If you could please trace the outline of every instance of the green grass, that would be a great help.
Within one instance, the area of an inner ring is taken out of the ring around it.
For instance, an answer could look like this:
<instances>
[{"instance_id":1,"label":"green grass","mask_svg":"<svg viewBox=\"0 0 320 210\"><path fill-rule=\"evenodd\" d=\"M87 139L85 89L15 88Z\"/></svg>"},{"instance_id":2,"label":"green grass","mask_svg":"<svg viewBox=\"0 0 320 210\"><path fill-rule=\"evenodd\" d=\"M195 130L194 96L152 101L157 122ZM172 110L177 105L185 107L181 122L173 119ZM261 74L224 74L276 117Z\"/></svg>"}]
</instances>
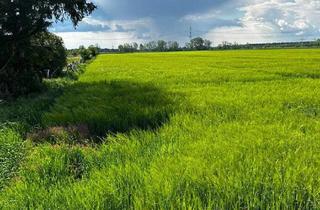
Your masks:
<instances>
[{"instance_id":1,"label":"green grass","mask_svg":"<svg viewBox=\"0 0 320 210\"><path fill-rule=\"evenodd\" d=\"M86 71L76 83L53 86L48 90L56 94L45 93L37 97L1 104L0 121L6 127L15 123L7 138L0 131L0 177L0 184L4 183L0 193L0 209L146 209L320 209L320 50L303 50L277 50L153 53L101 55L87 67ZM27 142L22 143L23 134L38 129L54 126L69 126L86 124L95 143L84 144L80 142L55 144L47 139L31 148ZM21 114L15 116L10 112L21 107ZM18 158L10 158L8 151L12 149ZM22 150L25 154L23 160L19 159Z\"/></svg>"},{"instance_id":2,"label":"green grass","mask_svg":"<svg viewBox=\"0 0 320 210\"><path fill-rule=\"evenodd\" d=\"M70 125L85 124L89 126L92 135L103 137L108 133L125 132L134 129L152 129L157 127L166 122L169 118L169 114L173 112L173 106L170 94L163 92L159 89L150 85L135 83L131 83L127 81L108 81L95 83L85 83L81 82L71 87L65 92L64 96L58 99L55 106L47 113L43 117L43 122L48 126Z\"/></svg>"},{"instance_id":3,"label":"green grass","mask_svg":"<svg viewBox=\"0 0 320 210\"><path fill-rule=\"evenodd\" d=\"M10 179L16 176L17 169L19 166L20 162L23 158L24 154L24 146L20 136L17 133L10 129L5 128L7 129L2 128L1 130L0 128L0 146L1 144L0 151L0 189L1 189L7 184Z\"/></svg>"}]
</instances>

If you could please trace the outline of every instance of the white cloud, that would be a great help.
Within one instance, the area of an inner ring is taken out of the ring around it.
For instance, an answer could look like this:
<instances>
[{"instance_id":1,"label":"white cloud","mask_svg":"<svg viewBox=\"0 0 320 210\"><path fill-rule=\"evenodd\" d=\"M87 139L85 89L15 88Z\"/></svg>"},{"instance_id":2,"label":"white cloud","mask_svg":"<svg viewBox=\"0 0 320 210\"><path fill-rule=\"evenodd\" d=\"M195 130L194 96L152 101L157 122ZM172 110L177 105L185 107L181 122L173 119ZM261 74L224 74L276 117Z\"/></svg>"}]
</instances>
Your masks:
<instances>
[{"instance_id":1,"label":"white cloud","mask_svg":"<svg viewBox=\"0 0 320 210\"><path fill-rule=\"evenodd\" d=\"M208 38L214 40L216 44L225 41L243 43L286 41L290 41L303 39L313 39L319 35L320 21L320 0L270 0L266 1L258 0L255 1L251 0L242 7L238 9L244 13L243 17L239 19L239 24L242 26L232 27L221 27L213 29L205 35Z\"/></svg>"},{"instance_id":2,"label":"white cloud","mask_svg":"<svg viewBox=\"0 0 320 210\"><path fill-rule=\"evenodd\" d=\"M201 13L191 14L184 16L179 20L181 21L202 21L211 20L217 18L221 13L221 11L217 10L211 10L205 13Z\"/></svg>"},{"instance_id":3,"label":"white cloud","mask_svg":"<svg viewBox=\"0 0 320 210\"><path fill-rule=\"evenodd\" d=\"M240 43L242 44L247 43L258 43L273 42L279 39L279 34L275 34L271 24L262 24L258 22L254 21L248 21L244 23L243 22L242 26L222 27L217 28L210 31L204 37L213 41L214 45L218 45L224 41Z\"/></svg>"},{"instance_id":4,"label":"white cloud","mask_svg":"<svg viewBox=\"0 0 320 210\"><path fill-rule=\"evenodd\" d=\"M143 39L139 39L136 35L135 33L131 32L63 32L59 33L55 33L59 36L62 37L64 41L67 48L69 49L73 49L77 48L81 45L88 46L97 43L102 47L105 48L113 48L111 47L117 48L120 44L124 43L139 42L143 42Z\"/></svg>"},{"instance_id":5,"label":"white cloud","mask_svg":"<svg viewBox=\"0 0 320 210\"><path fill-rule=\"evenodd\" d=\"M101 20L95 19L91 17L88 17L83 19L83 22L88 24L91 25L102 25L100 26L108 27L115 31L118 30L119 26L120 26L125 30L134 30L142 28L147 28L151 26L152 24L152 19L148 18L144 18L135 20Z\"/></svg>"},{"instance_id":6,"label":"white cloud","mask_svg":"<svg viewBox=\"0 0 320 210\"><path fill-rule=\"evenodd\" d=\"M67 48L77 48L81 45L88 46L97 43L104 48L117 48L121 44L125 43L138 42L144 42L148 37L150 32L149 31L152 27L152 20L148 18L133 20L101 20L95 19L91 17L86 17L88 18L84 18L83 22L89 25L95 26L99 26L106 29L105 31L100 31L76 32L78 31L70 32L56 32L57 35L63 38L64 41Z\"/></svg>"}]
</instances>

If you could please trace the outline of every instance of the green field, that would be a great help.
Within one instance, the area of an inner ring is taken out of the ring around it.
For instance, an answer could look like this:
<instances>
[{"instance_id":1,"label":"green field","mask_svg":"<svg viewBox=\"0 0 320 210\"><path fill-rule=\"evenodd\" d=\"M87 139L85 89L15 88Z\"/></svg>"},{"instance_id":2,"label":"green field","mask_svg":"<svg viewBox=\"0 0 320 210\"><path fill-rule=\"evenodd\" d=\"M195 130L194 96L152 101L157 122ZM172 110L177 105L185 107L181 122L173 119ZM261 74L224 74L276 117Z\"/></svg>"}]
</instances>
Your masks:
<instances>
[{"instance_id":1,"label":"green field","mask_svg":"<svg viewBox=\"0 0 320 210\"><path fill-rule=\"evenodd\" d=\"M0 209L213 209L320 209L320 50L303 50L270 50L119 54L101 55L87 66L86 72L75 82L61 80L47 81L47 91L9 102L0 102Z\"/></svg>"}]
</instances>

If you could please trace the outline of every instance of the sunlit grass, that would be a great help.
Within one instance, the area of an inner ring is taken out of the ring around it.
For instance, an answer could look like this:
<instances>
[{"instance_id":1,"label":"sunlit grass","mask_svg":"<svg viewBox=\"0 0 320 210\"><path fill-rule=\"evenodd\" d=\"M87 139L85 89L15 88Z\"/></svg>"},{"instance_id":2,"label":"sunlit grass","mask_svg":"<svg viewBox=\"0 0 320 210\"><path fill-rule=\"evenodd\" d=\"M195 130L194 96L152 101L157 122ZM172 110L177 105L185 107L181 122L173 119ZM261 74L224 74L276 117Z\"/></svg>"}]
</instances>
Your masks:
<instances>
[{"instance_id":1,"label":"sunlit grass","mask_svg":"<svg viewBox=\"0 0 320 210\"><path fill-rule=\"evenodd\" d=\"M6 182L9 186L0 192L0 208L13 209L29 208L52 209L246 209L319 209L320 198L320 50L260 50L256 51L235 51L127 54L117 55L100 55L93 63L89 64L86 71L75 84L64 87L64 93L51 103L41 99L46 109L27 123L31 127L36 123L41 128L53 126L64 126L80 124L87 124L93 137L103 138L98 144L53 144L48 139L29 150L16 179ZM10 107L6 106L1 116L8 120ZM13 178L16 174L4 177Z\"/></svg>"}]
</instances>

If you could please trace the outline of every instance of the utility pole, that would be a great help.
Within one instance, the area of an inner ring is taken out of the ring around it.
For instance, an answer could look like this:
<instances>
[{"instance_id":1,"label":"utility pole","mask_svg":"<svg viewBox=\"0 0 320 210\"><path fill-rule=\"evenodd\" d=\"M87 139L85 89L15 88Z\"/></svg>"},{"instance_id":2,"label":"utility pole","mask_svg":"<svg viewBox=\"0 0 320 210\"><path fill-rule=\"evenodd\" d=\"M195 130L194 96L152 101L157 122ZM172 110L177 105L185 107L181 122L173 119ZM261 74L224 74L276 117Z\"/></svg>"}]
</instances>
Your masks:
<instances>
[{"instance_id":1,"label":"utility pole","mask_svg":"<svg viewBox=\"0 0 320 210\"><path fill-rule=\"evenodd\" d=\"M192 40L192 27L190 25L189 32L189 39Z\"/></svg>"}]
</instances>

